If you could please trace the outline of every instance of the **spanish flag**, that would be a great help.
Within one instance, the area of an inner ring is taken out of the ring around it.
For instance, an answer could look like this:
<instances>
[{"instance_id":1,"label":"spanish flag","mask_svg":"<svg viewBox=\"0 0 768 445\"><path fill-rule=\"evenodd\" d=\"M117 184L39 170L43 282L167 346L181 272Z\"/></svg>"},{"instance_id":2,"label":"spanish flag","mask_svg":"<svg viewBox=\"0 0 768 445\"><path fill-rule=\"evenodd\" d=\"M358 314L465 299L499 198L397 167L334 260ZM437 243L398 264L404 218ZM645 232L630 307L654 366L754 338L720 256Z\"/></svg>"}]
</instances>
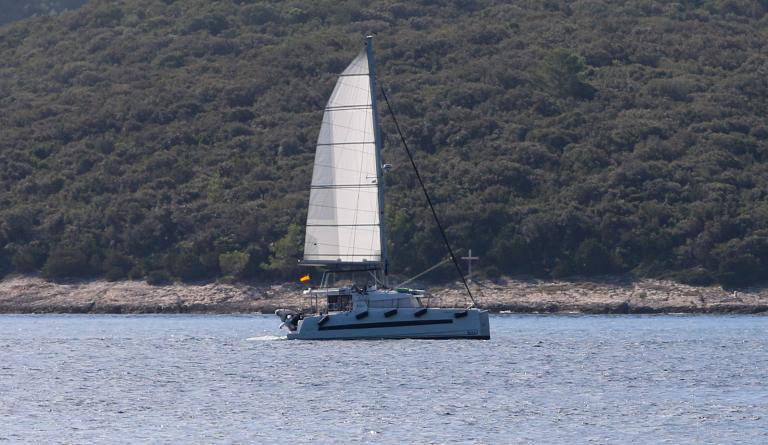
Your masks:
<instances>
[{"instance_id":1,"label":"spanish flag","mask_svg":"<svg viewBox=\"0 0 768 445\"><path fill-rule=\"evenodd\" d=\"M299 281L303 283L304 282L309 281L311 278L309 274L307 274L299 278Z\"/></svg>"}]
</instances>

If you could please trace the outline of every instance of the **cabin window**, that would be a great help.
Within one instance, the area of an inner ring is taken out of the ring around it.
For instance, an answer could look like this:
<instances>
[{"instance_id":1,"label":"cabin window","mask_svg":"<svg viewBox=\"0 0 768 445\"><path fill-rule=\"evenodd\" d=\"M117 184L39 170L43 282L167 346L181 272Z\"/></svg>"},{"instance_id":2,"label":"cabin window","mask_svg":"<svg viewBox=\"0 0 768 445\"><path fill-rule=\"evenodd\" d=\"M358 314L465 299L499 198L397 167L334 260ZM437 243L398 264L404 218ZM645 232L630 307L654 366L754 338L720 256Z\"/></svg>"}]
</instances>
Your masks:
<instances>
[{"instance_id":1,"label":"cabin window","mask_svg":"<svg viewBox=\"0 0 768 445\"><path fill-rule=\"evenodd\" d=\"M329 295L327 303L328 303L328 312L335 312L352 311L352 299L351 295Z\"/></svg>"},{"instance_id":2,"label":"cabin window","mask_svg":"<svg viewBox=\"0 0 768 445\"><path fill-rule=\"evenodd\" d=\"M409 296L407 297L402 297L394 299L376 300L370 300L368 306L371 308L398 308L421 307L421 303L418 298Z\"/></svg>"}]
</instances>

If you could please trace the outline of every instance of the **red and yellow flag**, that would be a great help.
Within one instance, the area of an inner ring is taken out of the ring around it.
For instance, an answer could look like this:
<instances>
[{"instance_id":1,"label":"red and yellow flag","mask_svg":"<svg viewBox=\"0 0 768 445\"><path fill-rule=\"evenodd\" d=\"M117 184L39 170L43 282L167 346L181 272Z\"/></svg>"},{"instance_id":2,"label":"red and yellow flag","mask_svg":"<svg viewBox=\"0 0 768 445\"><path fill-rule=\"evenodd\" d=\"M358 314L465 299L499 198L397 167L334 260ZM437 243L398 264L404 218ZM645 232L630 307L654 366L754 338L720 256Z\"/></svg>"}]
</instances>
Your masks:
<instances>
[{"instance_id":1,"label":"red and yellow flag","mask_svg":"<svg viewBox=\"0 0 768 445\"><path fill-rule=\"evenodd\" d=\"M307 274L299 278L299 281L303 283L304 282L309 281L311 278L309 274Z\"/></svg>"}]
</instances>

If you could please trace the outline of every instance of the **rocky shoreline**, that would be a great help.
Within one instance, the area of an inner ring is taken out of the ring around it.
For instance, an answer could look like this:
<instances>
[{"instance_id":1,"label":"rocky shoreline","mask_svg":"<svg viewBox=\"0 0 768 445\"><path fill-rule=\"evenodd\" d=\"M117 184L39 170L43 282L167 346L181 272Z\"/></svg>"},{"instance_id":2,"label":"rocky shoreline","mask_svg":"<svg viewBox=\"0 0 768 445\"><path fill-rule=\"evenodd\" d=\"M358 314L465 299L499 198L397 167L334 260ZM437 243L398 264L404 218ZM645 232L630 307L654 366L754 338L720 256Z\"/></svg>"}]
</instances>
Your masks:
<instances>
[{"instance_id":1,"label":"rocky shoreline","mask_svg":"<svg viewBox=\"0 0 768 445\"><path fill-rule=\"evenodd\" d=\"M302 286L295 284L266 285L255 283L227 283L150 285L142 281L127 281L111 282L100 280L65 283L52 283L36 277L13 276L0 280L0 313L95 313L118 314L167 313L271 313L278 308L300 309L307 307L307 300L302 297ZM753 288L734 291L715 286L703 287L689 286L669 281L645 279L635 280L624 277L610 277L600 280L547 281L506 278L495 282L482 281L472 285L480 306L496 313L577 313L600 314L699 313L734 314L768 313L768 288ZM429 288L429 302L431 306L446 307L466 306L468 301L458 284Z\"/></svg>"}]
</instances>

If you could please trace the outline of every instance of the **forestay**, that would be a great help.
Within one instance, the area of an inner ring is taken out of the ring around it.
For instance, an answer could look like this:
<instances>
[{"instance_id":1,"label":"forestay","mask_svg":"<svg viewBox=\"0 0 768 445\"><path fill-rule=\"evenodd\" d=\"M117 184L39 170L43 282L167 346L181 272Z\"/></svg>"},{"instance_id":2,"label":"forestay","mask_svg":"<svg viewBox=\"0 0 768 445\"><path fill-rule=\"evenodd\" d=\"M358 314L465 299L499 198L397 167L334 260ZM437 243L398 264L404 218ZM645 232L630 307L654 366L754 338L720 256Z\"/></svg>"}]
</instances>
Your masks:
<instances>
[{"instance_id":1,"label":"forestay","mask_svg":"<svg viewBox=\"0 0 768 445\"><path fill-rule=\"evenodd\" d=\"M363 50L341 75L326 106L317 144L307 218L304 254L304 262L311 264L382 262L380 213L377 146L376 141L374 108L371 93L371 79L367 54Z\"/></svg>"}]
</instances>

